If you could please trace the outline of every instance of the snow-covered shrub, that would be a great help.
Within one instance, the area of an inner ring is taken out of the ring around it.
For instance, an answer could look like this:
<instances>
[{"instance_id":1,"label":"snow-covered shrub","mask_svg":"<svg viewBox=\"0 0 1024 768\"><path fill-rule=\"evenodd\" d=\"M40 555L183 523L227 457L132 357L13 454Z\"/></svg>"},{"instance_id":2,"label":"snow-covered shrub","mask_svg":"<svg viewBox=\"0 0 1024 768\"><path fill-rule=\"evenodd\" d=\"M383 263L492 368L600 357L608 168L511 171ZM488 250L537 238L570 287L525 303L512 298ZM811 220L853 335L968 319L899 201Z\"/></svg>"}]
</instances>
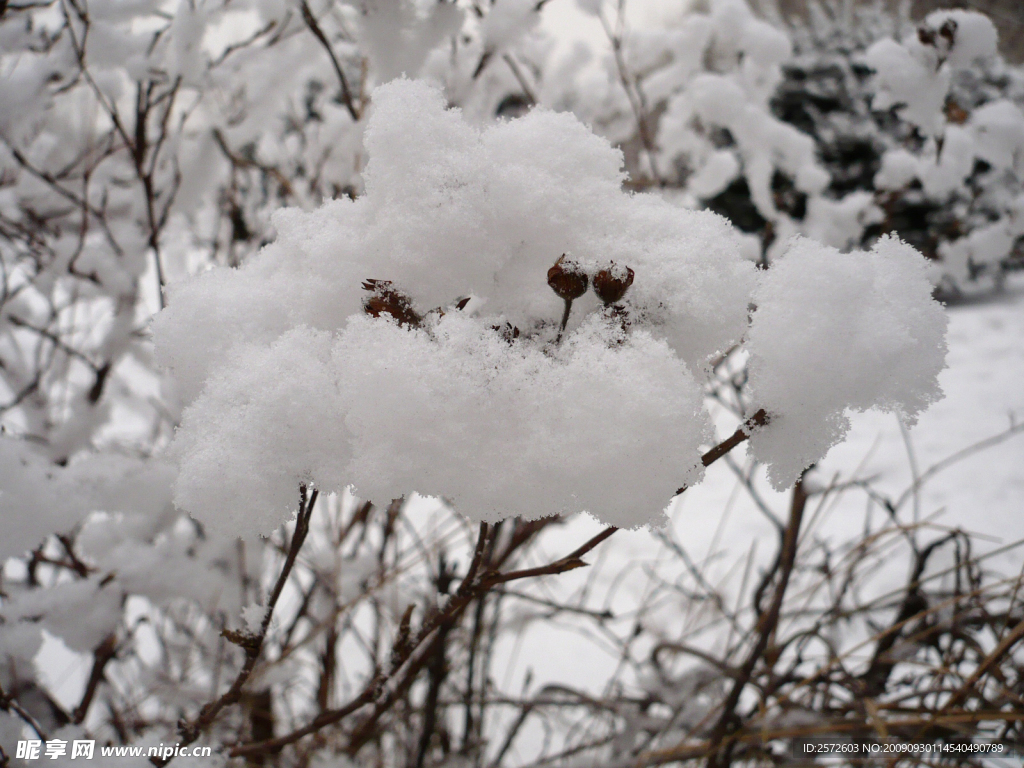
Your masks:
<instances>
[{"instance_id":1,"label":"snow-covered shrub","mask_svg":"<svg viewBox=\"0 0 1024 768\"><path fill-rule=\"evenodd\" d=\"M167 438L176 417L172 401L153 407L160 380L151 363L144 330L148 317L162 305L166 285L213 263L239 265L275 235L269 216L283 205L312 209L325 200L359 194L365 160L361 139L374 85L404 73L446 85L451 103L466 103L477 120L490 121L502 100L524 90L512 71L538 47L537 8L506 0L471 21L453 2L426 6L413 0L347 3L214 0L162 3L98 0L88 3L5 4L0 15L0 250L5 288L0 300L0 418L14 433L41 441L58 462L107 442L114 421L117 440L138 445ZM133 435L124 435L111 411L126 406L140 416Z\"/></svg>"},{"instance_id":2,"label":"snow-covered shrub","mask_svg":"<svg viewBox=\"0 0 1024 768\"><path fill-rule=\"evenodd\" d=\"M212 675L235 673L238 666L217 631L233 624L243 604L267 597L258 581L275 556L271 542L238 544L192 521L171 503L171 488L179 469L161 456L181 413L175 390L153 361L147 322L163 302L166 285L214 263L239 265L274 236L270 213L285 205L313 208L326 199L354 196L362 190L363 137L371 87L402 72L447 84L451 100L470 104L480 119L491 119L502 100L525 89L512 70L536 48L536 8L501 2L487 6L503 13L485 27L453 3L371 2L245 0L0 3L0 557L4 562L0 620L0 762L8 760L25 724L8 703L24 702L42 732L81 733L79 722L100 708L95 686L107 689L104 706L127 715L129 730L107 732L118 741L151 738L131 694L122 699L103 681L116 678L157 705L146 715L203 701ZM75 650L93 651L96 674L76 713L50 697L32 657L54 639ZM336 564L320 571L325 582L338 577ZM358 591L360 581L347 580L343 595ZM165 654L155 663L146 651L157 647ZM481 67L485 45L493 62Z\"/></svg>"},{"instance_id":3,"label":"snow-covered shrub","mask_svg":"<svg viewBox=\"0 0 1024 768\"><path fill-rule=\"evenodd\" d=\"M288 516L300 483L339 493L349 483L361 497L392 498L415 491L448 499L473 519L534 518L585 510L609 524L628 528L656 521L678 487L701 480L701 448L713 442L701 388L709 360L744 340L751 297L758 304L750 334L755 404L773 419L758 438L780 485L788 485L843 435L835 426L846 408L882 406L913 416L937 394L935 377L943 365L944 315L931 299L921 257L906 245L888 241L871 254L846 257L806 240L759 281L738 237L714 214L682 210L658 197L622 192L621 155L570 116L541 111L482 130L472 127L433 90L416 81L398 80L374 92L375 110L367 128L366 194L355 201L335 201L312 213L286 212L277 218L278 240L237 271L213 270L180 287L154 325L158 350L191 399L173 447L181 463L175 501L214 528L268 532ZM866 318L847 346L822 343L855 317ZM832 371L831 382L808 375L815 370Z\"/></svg>"},{"instance_id":4,"label":"snow-covered shrub","mask_svg":"<svg viewBox=\"0 0 1024 768\"><path fill-rule=\"evenodd\" d=\"M1002 273L1020 263L1022 170L1018 164L1024 139L1024 76L996 55L996 29L986 16L972 11L935 11L918 26L870 6L833 11L834 17L815 7L808 21L794 28L772 24L754 14L745 0L712 0L707 12L689 14L670 29L638 29L622 35L605 68L618 74L595 82L594 67L577 76L578 91L590 95L585 106L563 97L563 102L623 146L643 144L653 163L633 162L641 186L658 186L684 206L709 208L726 216L748 235L750 257L770 260L784 251L791 236L801 234L843 250L871 247L881 234L895 233L938 263L933 277L947 294L1000 281Z\"/></svg>"},{"instance_id":5,"label":"snow-covered shrub","mask_svg":"<svg viewBox=\"0 0 1024 768\"><path fill-rule=\"evenodd\" d=\"M786 236L800 230L837 245L830 231L793 225L801 195L823 223L856 206L824 195L828 166L805 135L768 111L791 56L789 39L736 2L720 2L676 32L654 34L599 75L594 88L575 88L572 62L552 70L535 2L500 0L473 8L429 2L117 2L0 3L0 254L1 258L0 557L7 557L0 599L0 744L9 756L24 735L131 744L203 740L260 762L293 757L267 739L319 737L295 764L338 765L338 754L376 750L381 765L436 764L453 749L447 725L431 713L466 700L459 762L483 755L492 716L491 651L506 626L494 589L509 581L570 570L613 529L553 562L535 536L578 509L620 528L657 524L674 493L701 480L704 466L749 436L778 486L790 484L842 437L846 411L880 407L912 418L936 396L945 326L916 253L893 239L852 255ZM680 172L694 201L742 182L773 225L778 259L766 272L754 268L750 244L721 217L622 189L646 187L667 167ZM628 140L653 100L668 107L664 135L696 153L692 169L644 134L639 152ZM725 681L700 674L678 678L694 699L686 724L724 702ZM733 386L740 429L719 443L704 396ZM571 108L625 145L625 156L567 114L538 109L510 122L534 104ZM81 681L52 680L36 666L56 655L87 673ZM153 325L166 378L154 363L146 325L168 287L168 307ZM1005 115L992 115L989 153L998 158ZM722 369L747 358L751 377L723 377ZM709 125L693 140L686 119ZM459 626L475 605L472 633Z\"/></svg>"},{"instance_id":6,"label":"snow-covered shrub","mask_svg":"<svg viewBox=\"0 0 1024 768\"><path fill-rule=\"evenodd\" d=\"M819 165L813 139L777 118L769 110L770 101L783 77L782 66L792 57L792 45L786 33L755 17L744 0L713 3L709 15L687 17L686 26L708 30L697 49L689 38L677 41L672 48L699 66L681 69L681 62L650 75L644 82L650 98L665 97L666 109L659 123L658 146L664 168L673 168L692 201L714 201L735 185L744 186L758 216L773 225L778 236L786 239L795 229L783 225L791 212L778 202L776 176L781 175L799 196L818 196L828 184L828 176Z\"/></svg>"},{"instance_id":7,"label":"snow-covered shrub","mask_svg":"<svg viewBox=\"0 0 1024 768\"><path fill-rule=\"evenodd\" d=\"M894 232L938 263L944 292L968 291L978 279L989 285L1019 263L1018 241L1024 233L1020 220L1023 171L1018 162L1024 136L1024 75L996 56L996 29L984 15L966 11L934 11L918 26L905 25L901 32L887 32L878 16L862 18L860 36L823 21L800 36L800 52L789 68L775 105L777 113L814 135L833 180L828 194L840 202L860 200L860 228L850 227L850 244L868 245L881 233Z\"/></svg>"}]
</instances>

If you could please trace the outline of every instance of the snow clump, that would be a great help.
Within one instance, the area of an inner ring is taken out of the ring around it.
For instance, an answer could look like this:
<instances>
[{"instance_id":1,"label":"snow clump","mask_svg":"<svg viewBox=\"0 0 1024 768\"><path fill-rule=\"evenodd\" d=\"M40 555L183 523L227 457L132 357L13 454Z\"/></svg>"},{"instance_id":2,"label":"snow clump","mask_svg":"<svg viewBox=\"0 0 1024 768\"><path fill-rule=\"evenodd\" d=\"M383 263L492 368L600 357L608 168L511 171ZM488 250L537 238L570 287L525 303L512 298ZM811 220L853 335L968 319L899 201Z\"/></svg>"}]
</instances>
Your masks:
<instances>
[{"instance_id":1,"label":"snow clump","mask_svg":"<svg viewBox=\"0 0 1024 768\"><path fill-rule=\"evenodd\" d=\"M541 111L479 131L425 84L400 79L377 90L367 132L366 194L355 201L333 201L314 213L287 211L277 216L278 240L238 270L211 270L171 292L170 307L154 323L158 352L177 377L187 404L172 450L181 467L174 501L215 530L269 532L294 510L300 482L339 492L350 483L358 494L381 501L415 491L443 496L470 518L495 520L514 515L531 518L586 509L606 522L633 527L657 519L679 486L701 479L700 448L712 439L699 381L707 359L740 340L756 270L740 256L740 242L723 219L621 191L621 154L570 116ZM558 331L565 303L547 284L547 272L563 254L583 273L606 271L612 281L636 274L621 302L607 308L591 291L577 299L566 330Z\"/></svg>"},{"instance_id":2,"label":"snow clump","mask_svg":"<svg viewBox=\"0 0 1024 768\"><path fill-rule=\"evenodd\" d=\"M987 16L973 11L946 10L930 13L916 32L899 42L889 38L876 41L864 54L865 63L874 70L878 89L871 108L881 111L895 106L902 118L915 125L927 136L941 135L945 126L943 108L950 86L953 71L966 68L978 60L996 55L998 36L995 27Z\"/></svg>"},{"instance_id":3,"label":"snow clump","mask_svg":"<svg viewBox=\"0 0 1024 768\"><path fill-rule=\"evenodd\" d=\"M274 219L279 238L238 269L214 269L176 288L154 326L158 354L179 381L186 406L171 452L180 464L174 502L213 529L234 534L268 533L295 510L300 483L339 493L347 486L379 503L414 491L444 498L471 519L535 518L586 510L607 524L631 528L659 521L676 488L702 479L701 451L715 441L702 397L711 359L742 342L758 271L742 255L743 241L724 219L711 213L682 210L656 196L623 192L622 154L570 116L537 109L522 118L477 129L425 84L402 79L376 89L366 135L366 192L359 199L331 201L315 212L283 211ZM865 282L861 256L851 266L807 241L794 250L819 267L809 292L822 311L889 313L895 326L908 328L896 351L909 370L890 387L868 378L869 396L851 382L806 418L814 435L834 411L878 403L914 414L925 399L913 385L925 386L943 331L921 327L934 321L929 296L903 292L899 279L918 280L922 258L904 246L896 266ZM760 287L758 318L780 317L781 336L770 321L755 320L761 390L771 412L789 420L791 400L774 396L792 371L784 347L789 300L806 301L801 288L787 294L785 261ZM824 365L820 329L812 322L801 348ZM867 327L856 349L892 345ZM856 282L828 302L818 300L849 276Z\"/></svg>"},{"instance_id":4,"label":"snow clump","mask_svg":"<svg viewBox=\"0 0 1024 768\"><path fill-rule=\"evenodd\" d=\"M453 496L460 510L491 522L510 516L530 518L585 509L616 526L631 527L654 520L680 485L700 481L699 446L712 438L696 380L667 344L640 330L621 338L597 317L552 349L524 342L510 344L478 320L451 312L427 330L407 330L380 320L353 318L334 351L347 406L346 422L355 437L349 476L359 492L373 498L388 498L398 489L415 489L433 496Z\"/></svg>"},{"instance_id":5,"label":"snow clump","mask_svg":"<svg viewBox=\"0 0 1024 768\"><path fill-rule=\"evenodd\" d=\"M769 480L778 490L794 483L805 468L818 461L843 438L851 425L845 411L876 408L898 413L911 425L925 408L942 396L936 377L945 366L946 317L941 305L932 299L926 261L912 247L887 235L869 252L842 253L805 239L796 239L767 272L753 297L756 305L747 342L751 393L757 408L765 408L771 423L753 434L750 440L753 457L768 465Z\"/></svg>"}]
</instances>

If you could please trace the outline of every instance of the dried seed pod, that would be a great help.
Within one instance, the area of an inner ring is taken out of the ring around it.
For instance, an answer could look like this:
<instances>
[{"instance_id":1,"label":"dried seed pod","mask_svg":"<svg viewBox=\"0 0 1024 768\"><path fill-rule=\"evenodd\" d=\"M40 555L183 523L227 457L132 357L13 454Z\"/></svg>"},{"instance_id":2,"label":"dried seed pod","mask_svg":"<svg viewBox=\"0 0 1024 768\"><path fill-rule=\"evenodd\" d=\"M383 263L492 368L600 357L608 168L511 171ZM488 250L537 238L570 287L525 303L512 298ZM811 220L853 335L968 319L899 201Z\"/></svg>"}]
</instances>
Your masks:
<instances>
[{"instance_id":1,"label":"dried seed pod","mask_svg":"<svg viewBox=\"0 0 1024 768\"><path fill-rule=\"evenodd\" d=\"M589 281L581 266L574 262L566 260L566 256L564 253L548 271L547 278L548 284L559 297L568 302L580 297L586 293Z\"/></svg>"},{"instance_id":2,"label":"dried seed pod","mask_svg":"<svg viewBox=\"0 0 1024 768\"><path fill-rule=\"evenodd\" d=\"M610 305L620 301L634 281L634 272L630 267L616 265L613 261L609 266L598 271L593 280L593 287L595 292L605 305Z\"/></svg>"},{"instance_id":3,"label":"dried seed pod","mask_svg":"<svg viewBox=\"0 0 1024 768\"><path fill-rule=\"evenodd\" d=\"M945 113L947 120L951 123L958 125L964 125L970 117L970 113L962 107L953 99L947 99L945 107Z\"/></svg>"},{"instance_id":4,"label":"dried seed pod","mask_svg":"<svg viewBox=\"0 0 1024 768\"><path fill-rule=\"evenodd\" d=\"M364 311L373 317L379 317L383 314L391 315L400 325L420 326L422 319L413 308L411 299L394 287L390 281L369 279L362 283L363 289L371 292L370 296L363 300Z\"/></svg>"},{"instance_id":5,"label":"dried seed pod","mask_svg":"<svg viewBox=\"0 0 1024 768\"><path fill-rule=\"evenodd\" d=\"M918 39L923 45L938 48L940 47L940 37L945 43L945 50L947 50L955 44L958 25L954 19L947 19L938 30L925 26L918 27Z\"/></svg>"},{"instance_id":6,"label":"dried seed pod","mask_svg":"<svg viewBox=\"0 0 1024 768\"><path fill-rule=\"evenodd\" d=\"M956 34L958 27L957 22L953 19L947 19L942 25L938 31L939 36L945 38L951 46L955 41Z\"/></svg>"}]
</instances>

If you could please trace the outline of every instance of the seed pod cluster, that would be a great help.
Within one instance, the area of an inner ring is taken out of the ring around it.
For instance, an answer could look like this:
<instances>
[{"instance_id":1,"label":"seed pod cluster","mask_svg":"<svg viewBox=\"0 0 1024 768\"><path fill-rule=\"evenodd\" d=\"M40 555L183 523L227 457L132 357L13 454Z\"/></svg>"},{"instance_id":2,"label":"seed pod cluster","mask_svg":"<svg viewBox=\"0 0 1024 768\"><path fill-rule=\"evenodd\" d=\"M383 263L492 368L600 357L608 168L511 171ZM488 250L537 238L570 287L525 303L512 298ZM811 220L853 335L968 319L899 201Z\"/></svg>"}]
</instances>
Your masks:
<instances>
[{"instance_id":1,"label":"seed pod cluster","mask_svg":"<svg viewBox=\"0 0 1024 768\"><path fill-rule=\"evenodd\" d=\"M621 300L634 281L634 272L630 267L618 265L613 262L608 266L598 271L594 277L593 284L594 291L607 307Z\"/></svg>"},{"instance_id":2,"label":"seed pod cluster","mask_svg":"<svg viewBox=\"0 0 1024 768\"><path fill-rule=\"evenodd\" d=\"M365 313L375 318L385 314L389 315L401 325L408 325L414 327L418 327L423 319L414 311L411 299L406 295L394 287L391 281L368 279L362 283L362 288L372 294L363 300L363 306Z\"/></svg>"},{"instance_id":3,"label":"seed pod cluster","mask_svg":"<svg viewBox=\"0 0 1024 768\"><path fill-rule=\"evenodd\" d=\"M566 253L562 255L548 271L547 278L548 284L557 295L564 300L570 302L584 295L587 291L589 282L587 274L578 263L566 259Z\"/></svg>"}]
</instances>

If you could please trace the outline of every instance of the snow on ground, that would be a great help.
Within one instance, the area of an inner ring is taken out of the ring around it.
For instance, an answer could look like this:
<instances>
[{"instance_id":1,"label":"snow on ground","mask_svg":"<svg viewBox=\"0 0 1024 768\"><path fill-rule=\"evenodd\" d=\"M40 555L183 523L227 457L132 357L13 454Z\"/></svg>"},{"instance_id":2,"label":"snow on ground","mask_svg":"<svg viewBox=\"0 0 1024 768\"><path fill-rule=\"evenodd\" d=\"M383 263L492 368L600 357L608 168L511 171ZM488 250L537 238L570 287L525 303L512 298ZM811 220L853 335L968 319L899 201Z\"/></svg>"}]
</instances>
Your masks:
<instances>
[{"instance_id":1,"label":"snow on ground","mask_svg":"<svg viewBox=\"0 0 1024 768\"><path fill-rule=\"evenodd\" d=\"M998 298L987 303L950 309L948 368L939 378L947 397L925 413L909 435L921 471L955 452L1004 431L1013 419L1024 421L1024 281L1018 279ZM1004 542L1024 537L1024 435L1018 435L995 447L974 454L947 469L922 488L922 513L940 511L939 522L985 534ZM884 488L903 488L911 481L906 452L896 419L866 413L857 417L849 439L830 454L826 466L840 468L868 453L875 440L879 442L865 466L866 473L881 473Z\"/></svg>"}]
</instances>

